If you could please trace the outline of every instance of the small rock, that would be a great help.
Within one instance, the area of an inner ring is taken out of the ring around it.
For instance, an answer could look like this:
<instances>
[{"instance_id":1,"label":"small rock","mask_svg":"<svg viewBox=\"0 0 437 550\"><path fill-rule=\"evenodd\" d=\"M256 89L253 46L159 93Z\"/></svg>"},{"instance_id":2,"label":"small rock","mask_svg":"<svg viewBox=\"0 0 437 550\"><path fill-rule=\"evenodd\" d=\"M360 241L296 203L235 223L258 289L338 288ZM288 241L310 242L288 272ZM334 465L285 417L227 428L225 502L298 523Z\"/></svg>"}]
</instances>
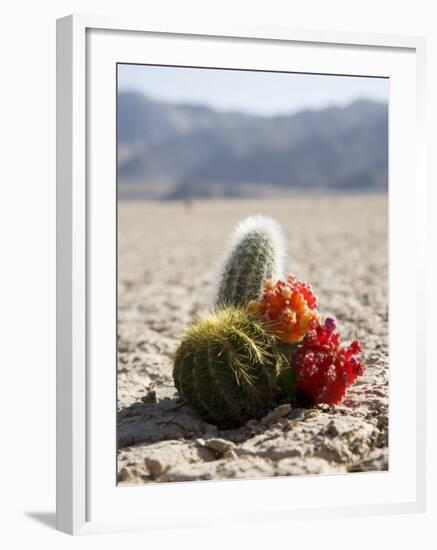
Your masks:
<instances>
[{"instance_id":1,"label":"small rock","mask_svg":"<svg viewBox=\"0 0 437 550\"><path fill-rule=\"evenodd\" d=\"M263 477L269 477L275 475L275 467L270 462L258 457L250 457L245 459L227 460L221 459L206 463L178 464L166 471L160 480L165 482L172 481L178 481L233 479L244 477L248 478Z\"/></svg>"},{"instance_id":2,"label":"small rock","mask_svg":"<svg viewBox=\"0 0 437 550\"><path fill-rule=\"evenodd\" d=\"M215 451L219 454L222 455L231 450L235 449L235 444L232 442L224 439L218 438L211 438L203 441L203 446Z\"/></svg>"},{"instance_id":3,"label":"small rock","mask_svg":"<svg viewBox=\"0 0 437 550\"><path fill-rule=\"evenodd\" d=\"M167 468L168 466L165 462L155 458L149 458L149 457L145 459L145 463L153 479L157 479Z\"/></svg>"},{"instance_id":4,"label":"small rock","mask_svg":"<svg viewBox=\"0 0 437 550\"><path fill-rule=\"evenodd\" d=\"M207 462L215 459L215 456L210 449L198 446L191 442L173 440L160 442L156 444L149 445L147 449L147 455L144 460L145 465L150 473L151 477L155 480L161 477L170 468L178 464L195 463L201 461Z\"/></svg>"},{"instance_id":5,"label":"small rock","mask_svg":"<svg viewBox=\"0 0 437 550\"><path fill-rule=\"evenodd\" d=\"M229 459L232 460L238 458L238 456L235 451L236 450L230 449L227 450L227 451L223 453L223 458Z\"/></svg>"},{"instance_id":6,"label":"small rock","mask_svg":"<svg viewBox=\"0 0 437 550\"><path fill-rule=\"evenodd\" d=\"M119 472L118 471L118 476L117 478L118 482L125 482L129 480L129 471L125 468L121 468Z\"/></svg>"},{"instance_id":7,"label":"small rock","mask_svg":"<svg viewBox=\"0 0 437 550\"><path fill-rule=\"evenodd\" d=\"M289 413L291 412L291 405L289 404L282 404L266 415L266 416L261 419L261 423L262 425L266 425L275 422L279 419L285 416Z\"/></svg>"}]
</instances>

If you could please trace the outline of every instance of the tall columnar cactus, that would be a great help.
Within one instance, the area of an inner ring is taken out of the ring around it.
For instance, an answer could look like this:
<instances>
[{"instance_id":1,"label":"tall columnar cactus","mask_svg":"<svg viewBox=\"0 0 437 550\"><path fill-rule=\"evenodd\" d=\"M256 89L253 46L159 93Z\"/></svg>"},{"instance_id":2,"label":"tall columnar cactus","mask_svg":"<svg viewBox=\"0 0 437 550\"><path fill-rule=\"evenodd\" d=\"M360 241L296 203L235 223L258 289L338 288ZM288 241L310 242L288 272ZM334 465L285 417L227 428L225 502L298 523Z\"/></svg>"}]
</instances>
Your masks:
<instances>
[{"instance_id":1,"label":"tall columnar cactus","mask_svg":"<svg viewBox=\"0 0 437 550\"><path fill-rule=\"evenodd\" d=\"M273 219L260 215L255 215L243 220L236 228L231 237L227 252L224 257L219 274L218 287L216 293L216 306L247 306L251 300L257 300L260 296L267 280L272 279L278 279L282 277L285 243L281 228Z\"/></svg>"},{"instance_id":2,"label":"tall columnar cactus","mask_svg":"<svg viewBox=\"0 0 437 550\"><path fill-rule=\"evenodd\" d=\"M221 427L236 427L242 425L248 418L258 418L265 414L274 403L278 390L278 375L284 357L276 349L274 339L260 319L248 313L244 308L224 307L204 317L189 327L176 352L173 374L175 385L183 399L193 407L204 419Z\"/></svg>"}]
</instances>

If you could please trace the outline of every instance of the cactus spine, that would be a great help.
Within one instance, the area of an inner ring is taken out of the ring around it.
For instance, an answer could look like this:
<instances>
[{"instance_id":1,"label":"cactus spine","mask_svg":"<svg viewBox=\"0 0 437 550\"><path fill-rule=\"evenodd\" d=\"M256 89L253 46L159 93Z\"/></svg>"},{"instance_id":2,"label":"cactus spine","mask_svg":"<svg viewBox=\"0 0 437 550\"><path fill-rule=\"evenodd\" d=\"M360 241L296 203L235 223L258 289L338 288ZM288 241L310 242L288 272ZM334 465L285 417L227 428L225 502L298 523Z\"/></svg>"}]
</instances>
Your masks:
<instances>
[{"instance_id":1,"label":"cactus spine","mask_svg":"<svg viewBox=\"0 0 437 550\"><path fill-rule=\"evenodd\" d=\"M242 425L247 419L264 415L274 403L278 389L278 375L283 357L275 348L274 339L266 330L262 322L242 308L226 307L210 314L193 324L186 333L176 353L173 374L175 384L182 398L187 402L207 421L222 427L236 427Z\"/></svg>"},{"instance_id":2,"label":"cactus spine","mask_svg":"<svg viewBox=\"0 0 437 550\"><path fill-rule=\"evenodd\" d=\"M220 270L218 288L216 294L216 306L247 306L251 300L257 300L260 296L267 280L282 278L282 266L285 247L281 228L273 219L260 215L255 215L243 220L236 228L232 236Z\"/></svg>"}]
</instances>

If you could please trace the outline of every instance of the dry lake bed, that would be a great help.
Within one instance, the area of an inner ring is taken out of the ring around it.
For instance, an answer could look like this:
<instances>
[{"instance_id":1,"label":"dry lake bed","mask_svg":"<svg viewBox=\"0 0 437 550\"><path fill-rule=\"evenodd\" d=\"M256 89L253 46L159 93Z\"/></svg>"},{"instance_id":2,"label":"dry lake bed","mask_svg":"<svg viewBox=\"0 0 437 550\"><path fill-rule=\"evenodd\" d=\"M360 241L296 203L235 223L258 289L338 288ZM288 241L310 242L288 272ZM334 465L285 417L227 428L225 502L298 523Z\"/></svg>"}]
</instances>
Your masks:
<instances>
[{"instance_id":1,"label":"dry lake bed","mask_svg":"<svg viewBox=\"0 0 437 550\"><path fill-rule=\"evenodd\" d=\"M294 196L276 200L222 200L183 202L120 202L118 208L118 479L120 484L338 473L388 469L388 362L387 195L336 195L312 197ZM335 315L344 340L360 339L364 349L363 356L367 371L349 390L342 404L334 408L320 406L310 409L293 408L284 403L260 421L251 420L239 429L221 430L203 421L179 399L172 380L172 356L184 329L209 307L215 270L233 226L244 217L256 213L269 214L282 225L288 240L287 271L311 283L319 299L320 313Z\"/></svg>"}]
</instances>

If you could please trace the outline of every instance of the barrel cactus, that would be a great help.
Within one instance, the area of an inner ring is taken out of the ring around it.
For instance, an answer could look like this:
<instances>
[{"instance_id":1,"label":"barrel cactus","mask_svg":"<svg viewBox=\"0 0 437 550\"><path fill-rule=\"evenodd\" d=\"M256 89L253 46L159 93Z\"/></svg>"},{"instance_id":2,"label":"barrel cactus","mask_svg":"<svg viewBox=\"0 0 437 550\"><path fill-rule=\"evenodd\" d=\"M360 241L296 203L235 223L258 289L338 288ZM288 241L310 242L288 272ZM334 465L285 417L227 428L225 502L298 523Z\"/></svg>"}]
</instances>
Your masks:
<instances>
[{"instance_id":1,"label":"barrel cactus","mask_svg":"<svg viewBox=\"0 0 437 550\"><path fill-rule=\"evenodd\" d=\"M239 427L249 418L258 418L264 415L275 402L278 390L278 375L284 357L276 350L274 338L261 320L243 308L229 306L217 310L194 323L186 332L176 352L173 374L175 385L181 396L204 419L221 427Z\"/></svg>"},{"instance_id":2,"label":"barrel cactus","mask_svg":"<svg viewBox=\"0 0 437 550\"><path fill-rule=\"evenodd\" d=\"M282 265L285 252L284 238L280 226L271 218L260 215L256 215L247 218L238 224L231 237L227 252L224 257L219 272L215 301L216 306L246 306L253 300L257 300L261 295L265 284L269 279L281 279L283 269Z\"/></svg>"}]
</instances>

